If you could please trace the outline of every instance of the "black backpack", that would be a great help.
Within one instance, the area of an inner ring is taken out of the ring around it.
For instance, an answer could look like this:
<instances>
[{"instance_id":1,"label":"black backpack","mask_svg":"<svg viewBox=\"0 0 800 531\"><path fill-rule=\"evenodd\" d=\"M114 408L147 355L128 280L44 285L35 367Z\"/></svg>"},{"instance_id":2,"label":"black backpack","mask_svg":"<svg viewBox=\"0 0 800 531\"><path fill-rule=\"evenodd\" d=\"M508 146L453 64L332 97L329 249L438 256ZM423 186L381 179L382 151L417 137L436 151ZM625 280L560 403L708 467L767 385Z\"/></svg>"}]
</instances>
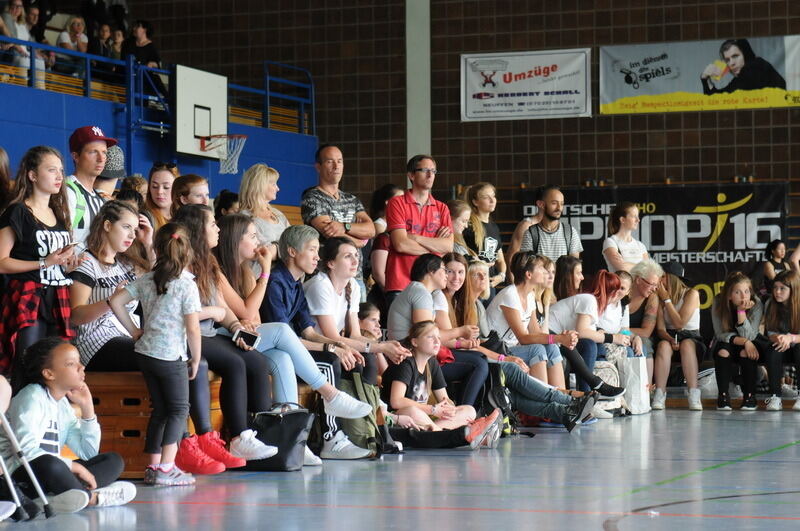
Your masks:
<instances>
[{"instance_id":1,"label":"black backpack","mask_svg":"<svg viewBox=\"0 0 800 531\"><path fill-rule=\"evenodd\" d=\"M531 235L532 245L531 249L534 253L539 254L540 230L539 224L535 224L527 229ZM573 237L572 228L568 222L561 220L559 222L563 228L563 234L566 244L566 254L569 254L571 243Z\"/></svg>"},{"instance_id":2,"label":"black backpack","mask_svg":"<svg viewBox=\"0 0 800 531\"><path fill-rule=\"evenodd\" d=\"M502 369L501 363L488 363L489 373L483 387L481 405L478 415L483 416L490 414L494 409L499 408L503 419L502 437L507 437L518 433L518 429L519 421L513 409L511 401L511 393L505 385L505 375Z\"/></svg>"}]
</instances>

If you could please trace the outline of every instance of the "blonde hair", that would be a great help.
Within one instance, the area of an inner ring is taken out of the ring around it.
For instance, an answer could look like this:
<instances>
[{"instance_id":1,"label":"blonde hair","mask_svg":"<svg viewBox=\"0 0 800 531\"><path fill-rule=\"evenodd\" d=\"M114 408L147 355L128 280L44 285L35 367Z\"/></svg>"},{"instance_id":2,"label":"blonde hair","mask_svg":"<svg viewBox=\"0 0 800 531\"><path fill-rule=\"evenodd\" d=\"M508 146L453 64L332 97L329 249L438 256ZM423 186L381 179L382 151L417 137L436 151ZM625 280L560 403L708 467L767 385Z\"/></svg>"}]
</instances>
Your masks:
<instances>
[{"instance_id":1,"label":"blonde hair","mask_svg":"<svg viewBox=\"0 0 800 531\"><path fill-rule=\"evenodd\" d=\"M469 224L473 231L475 244L479 254L483 251L483 247L485 236L485 231L482 222L480 218L478 209L474 202L478 200L478 195L480 191L486 188L490 188L496 192L496 188L490 182L478 182L467 189L465 193L465 200L470 209L471 213L470 217Z\"/></svg>"},{"instance_id":2,"label":"blonde hair","mask_svg":"<svg viewBox=\"0 0 800 531\"><path fill-rule=\"evenodd\" d=\"M276 183L280 175L277 170L262 163L257 163L247 169L244 173L240 184L239 195L240 210L247 210L253 213L262 210L266 204L263 199L267 185Z\"/></svg>"},{"instance_id":3,"label":"blonde hair","mask_svg":"<svg viewBox=\"0 0 800 531\"><path fill-rule=\"evenodd\" d=\"M64 32L65 30L68 34L72 24L76 21L80 21L83 26L85 32L86 28L86 24L84 19L82 18L84 17L76 16L71 16L67 21L64 27Z\"/></svg>"}]
</instances>

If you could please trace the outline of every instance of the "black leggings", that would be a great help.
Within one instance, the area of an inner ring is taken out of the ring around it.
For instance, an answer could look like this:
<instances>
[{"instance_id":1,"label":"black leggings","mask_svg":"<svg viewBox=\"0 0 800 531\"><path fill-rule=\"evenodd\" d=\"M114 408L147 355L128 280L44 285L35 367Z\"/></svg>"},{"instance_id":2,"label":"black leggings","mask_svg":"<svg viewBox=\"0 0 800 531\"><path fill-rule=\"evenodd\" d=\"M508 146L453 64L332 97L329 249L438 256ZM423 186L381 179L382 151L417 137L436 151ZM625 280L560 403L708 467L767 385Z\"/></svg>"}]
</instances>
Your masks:
<instances>
[{"instance_id":1,"label":"black leggings","mask_svg":"<svg viewBox=\"0 0 800 531\"><path fill-rule=\"evenodd\" d=\"M217 335L212 337L201 337L202 358L196 378L189 383L190 414L197 434L201 435L212 430L210 415L210 394L208 374L209 369L222 378L220 390L220 405L226 426L233 438L247 429L247 413L265 411L271 407L267 362L265 356L256 350L245 351L237 347L229 337Z\"/></svg>"},{"instance_id":2,"label":"black leggings","mask_svg":"<svg viewBox=\"0 0 800 531\"><path fill-rule=\"evenodd\" d=\"M562 356L567 362L565 369L566 382L569 382L569 373L574 372L577 378L587 383L591 389L595 389L603 382L601 378L595 375L587 366L583 358L577 350L571 349L561 346L560 349Z\"/></svg>"},{"instance_id":3,"label":"black leggings","mask_svg":"<svg viewBox=\"0 0 800 531\"><path fill-rule=\"evenodd\" d=\"M135 342L131 337L125 336L118 336L107 341L94 355L86 366L86 372L127 372L140 371L136 358L134 347Z\"/></svg>"},{"instance_id":4,"label":"black leggings","mask_svg":"<svg viewBox=\"0 0 800 531\"><path fill-rule=\"evenodd\" d=\"M477 399L488 375L488 363L483 355L477 352L462 350L452 350L455 360L456 361L442 365L441 369L447 383L458 381L463 382L463 390L460 398L450 397L458 403L464 405L471 405L478 409Z\"/></svg>"},{"instance_id":5,"label":"black leggings","mask_svg":"<svg viewBox=\"0 0 800 531\"><path fill-rule=\"evenodd\" d=\"M463 427L450 430L428 431L395 427L389 429L391 437L394 441L402 443L404 447L411 448L431 449L450 448L456 448L469 444L466 440L465 435L466 429Z\"/></svg>"},{"instance_id":6,"label":"black leggings","mask_svg":"<svg viewBox=\"0 0 800 531\"><path fill-rule=\"evenodd\" d=\"M45 494L57 495L72 489L79 489L89 492L85 485L79 480L64 461L54 455L46 454L29 461L32 470ZM88 471L94 475L98 488L107 486L119 478L124 468L124 461L118 453L109 452L100 454L88 460L77 460L76 462L84 466ZM25 469L21 466L12 473L12 478L26 496L33 499L38 497Z\"/></svg>"},{"instance_id":7,"label":"black leggings","mask_svg":"<svg viewBox=\"0 0 800 531\"><path fill-rule=\"evenodd\" d=\"M788 363L793 364L796 369L800 369L800 344L795 344L787 350L783 352L779 352L771 346L764 351L764 362L767 368L770 394L778 396L781 396L781 379L783 375L783 364Z\"/></svg>"},{"instance_id":8,"label":"black leggings","mask_svg":"<svg viewBox=\"0 0 800 531\"><path fill-rule=\"evenodd\" d=\"M744 347L732 343L718 342L714 350L715 374L719 393L727 395L731 379L734 374L734 365L740 366L742 374L742 391L745 397L753 396L756 390L757 368L758 360L752 360L740 355ZM726 350L729 354L728 358L719 356L719 350Z\"/></svg>"},{"instance_id":9,"label":"black leggings","mask_svg":"<svg viewBox=\"0 0 800 531\"><path fill-rule=\"evenodd\" d=\"M150 395L152 410L150 418L148 422L145 443L145 453L152 454L161 454L163 446L177 443L185 431L189 408L189 391L188 368L186 362L182 360L166 361L137 353L137 361L139 365Z\"/></svg>"}]
</instances>

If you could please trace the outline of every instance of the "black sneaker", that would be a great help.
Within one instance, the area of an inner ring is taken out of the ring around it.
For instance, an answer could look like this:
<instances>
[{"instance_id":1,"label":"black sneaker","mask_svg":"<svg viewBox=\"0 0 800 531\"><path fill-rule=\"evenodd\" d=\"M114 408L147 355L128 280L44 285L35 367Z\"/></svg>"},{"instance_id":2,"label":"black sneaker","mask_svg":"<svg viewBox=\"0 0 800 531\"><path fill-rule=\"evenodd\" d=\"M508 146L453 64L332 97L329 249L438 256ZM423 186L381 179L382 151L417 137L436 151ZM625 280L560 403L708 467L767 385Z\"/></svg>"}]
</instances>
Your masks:
<instances>
[{"instance_id":1,"label":"black sneaker","mask_svg":"<svg viewBox=\"0 0 800 531\"><path fill-rule=\"evenodd\" d=\"M729 397L726 393L720 393L718 396L717 410L722 411L730 411L732 410Z\"/></svg>"},{"instance_id":2,"label":"black sneaker","mask_svg":"<svg viewBox=\"0 0 800 531\"><path fill-rule=\"evenodd\" d=\"M601 395L602 399L613 399L624 394L626 388L612 386L602 381L599 386L594 389Z\"/></svg>"},{"instance_id":3,"label":"black sneaker","mask_svg":"<svg viewBox=\"0 0 800 531\"><path fill-rule=\"evenodd\" d=\"M757 402L754 395L749 395L744 398L741 408L741 410L746 411L755 411L757 408Z\"/></svg>"},{"instance_id":4,"label":"black sneaker","mask_svg":"<svg viewBox=\"0 0 800 531\"><path fill-rule=\"evenodd\" d=\"M590 393L580 398L573 398L571 404L567 406L563 417L562 421L568 432L571 432L580 420L588 416L592 410L596 401L594 393Z\"/></svg>"}]
</instances>

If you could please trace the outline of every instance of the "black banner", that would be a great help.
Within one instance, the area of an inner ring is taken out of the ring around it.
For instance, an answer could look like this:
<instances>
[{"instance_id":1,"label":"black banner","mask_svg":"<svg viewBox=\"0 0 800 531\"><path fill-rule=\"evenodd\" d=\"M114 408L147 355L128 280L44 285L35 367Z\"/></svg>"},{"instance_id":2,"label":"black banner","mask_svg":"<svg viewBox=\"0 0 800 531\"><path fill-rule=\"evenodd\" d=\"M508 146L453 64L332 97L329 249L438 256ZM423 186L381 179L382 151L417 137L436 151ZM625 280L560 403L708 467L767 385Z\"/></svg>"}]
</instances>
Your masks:
<instances>
[{"instance_id":1,"label":"black banner","mask_svg":"<svg viewBox=\"0 0 800 531\"><path fill-rule=\"evenodd\" d=\"M764 261L764 249L769 242L784 236L789 183L731 184L708 185L664 185L631 187L563 188L565 204L562 216L581 233L583 270L590 274L607 267L602 254L602 245L607 235L607 221L611 211L618 202L629 201L638 204L641 223L634 237L643 242L651 258L660 263L676 261L684 266L686 276L700 293L701 323L704 337L709 338L713 335L709 310L714 296L721 290L726 275L731 271L740 270L750 275L756 262ZM525 190L523 197L523 215L535 214L534 190Z\"/></svg>"}]
</instances>

